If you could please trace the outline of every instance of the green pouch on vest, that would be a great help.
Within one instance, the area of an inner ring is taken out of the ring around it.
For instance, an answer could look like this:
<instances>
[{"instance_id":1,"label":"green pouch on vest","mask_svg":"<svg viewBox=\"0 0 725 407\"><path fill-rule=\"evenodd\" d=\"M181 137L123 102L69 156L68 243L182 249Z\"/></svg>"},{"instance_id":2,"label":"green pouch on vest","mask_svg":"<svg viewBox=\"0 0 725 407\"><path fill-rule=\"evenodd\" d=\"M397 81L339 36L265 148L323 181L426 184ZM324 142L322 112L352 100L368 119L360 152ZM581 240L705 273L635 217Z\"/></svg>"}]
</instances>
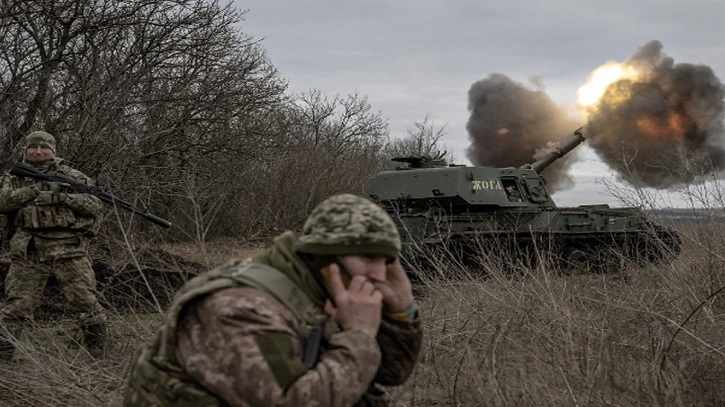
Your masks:
<instances>
[{"instance_id":1,"label":"green pouch on vest","mask_svg":"<svg viewBox=\"0 0 725 407\"><path fill-rule=\"evenodd\" d=\"M72 211L67 207L58 205L54 206L37 206L33 205L31 206L23 207L20 211L23 222L23 227L30 229L42 229L65 228L70 227L75 224L76 218Z\"/></svg>"},{"instance_id":2,"label":"green pouch on vest","mask_svg":"<svg viewBox=\"0 0 725 407\"><path fill-rule=\"evenodd\" d=\"M255 341L265 359L273 373L280 387L286 390L293 382L306 373L307 369L303 363L294 355L292 338L287 333L279 332L273 332L255 337Z\"/></svg>"}]
</instances>

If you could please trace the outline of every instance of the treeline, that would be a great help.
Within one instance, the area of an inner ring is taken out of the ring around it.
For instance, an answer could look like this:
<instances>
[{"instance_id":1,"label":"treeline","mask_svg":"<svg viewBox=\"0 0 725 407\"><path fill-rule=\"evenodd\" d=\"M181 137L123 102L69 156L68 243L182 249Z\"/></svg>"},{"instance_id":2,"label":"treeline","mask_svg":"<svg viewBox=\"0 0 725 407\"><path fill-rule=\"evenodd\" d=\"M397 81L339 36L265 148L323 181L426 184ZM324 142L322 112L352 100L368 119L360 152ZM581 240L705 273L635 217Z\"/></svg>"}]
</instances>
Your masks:
<instances>
[{"instance_id":1,"label":"treeline","mask_svg":"<svg viewBox=\"0 0 725 407\"><path fill-rule=\"evenodd\" d=\"M403 139L390 142L387 119L372 108L363 94L329 95L316 90L297 95L289 94L286 81L268 59L262 43L239 28L245 12L215 0L3 0L0 10L0 141L4 170L22 155L22 138L32 130L45 129L58 137L58 155L97 180L103 188L171 220L175 224L170 236L179 239L206 239L219 236L252 236L298 225L312 208L327 196L340 192L358 193L373 174L388 166L392 155L430 153L443 133L427 125L427 118Z\"/></svg>"}]
</instances>

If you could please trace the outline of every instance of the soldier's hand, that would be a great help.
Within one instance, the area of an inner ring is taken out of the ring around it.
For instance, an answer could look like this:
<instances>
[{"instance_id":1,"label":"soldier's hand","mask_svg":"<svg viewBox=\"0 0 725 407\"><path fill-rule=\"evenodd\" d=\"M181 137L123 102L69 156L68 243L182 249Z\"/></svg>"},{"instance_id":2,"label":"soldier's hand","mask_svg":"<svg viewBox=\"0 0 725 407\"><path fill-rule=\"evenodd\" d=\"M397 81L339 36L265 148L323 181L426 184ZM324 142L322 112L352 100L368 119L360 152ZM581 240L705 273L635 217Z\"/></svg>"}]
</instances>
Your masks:
<instances>
[{"instance_id":1,"label":"soldier's hand","mask_svg":"<svg viewBox=\"0 0 725 407\"><path fill-rule=\"evenodd\" d=\"M62 192L61 191L63 186L68 186L68 184L50 181L41 181L35 184L35 185L38 190L42 192L47 191L58 193Z\"/></svg>"},{"instance_id":2,"label":"soldier's hand","mask_svg":"<svg viewBox=\"0 0 725 407\"><path fill-rule=\"evenodd\" d=\"M384 311L388 313L399 313L409 311L414 303L414 297L412 291L412 285L399 259L395 259L393 262L387 265L387 270L385 282L379 282L375 283L376 287L383 295L383 301Z\"/></svg>"},{"instance_id":3,"label":"soldier's hand","mask_svg":"<svg viewBox=\"0 0 725 407\"><path fill-rule=\"evenodd\" d=\"M330 282L333 293L334 305L328 302L325 308L343 330L360 330L375 339L380 325L383 295L380 291L376 289L374 284L362 276L353 276L347 289L345 288L340 275L340 270L338 264L331 264L330 269Z\"/></svg>"},{"instance_id":4,"label":"soldier's hand","mask_svg":"<svg viewBox=\"0 0 725 407\"><path fill-rule=\"evenodd\" d=\"M35 204L39 206L57 205L61 204L65 202L68 194L58 191L41 191L35 199Z\"/></svg>"},{"instance_id":5,"label":"soldier's hand","mask_svg":"<svg viewBox=\"0 0 725 407\"><path fill-rule=\"evenodd\" d=\"M19 188L14 192L15 199L20 203L25 203L34 200L39 194L39 189L35 185L31 186Z\"/></svg>"}]
</instances>

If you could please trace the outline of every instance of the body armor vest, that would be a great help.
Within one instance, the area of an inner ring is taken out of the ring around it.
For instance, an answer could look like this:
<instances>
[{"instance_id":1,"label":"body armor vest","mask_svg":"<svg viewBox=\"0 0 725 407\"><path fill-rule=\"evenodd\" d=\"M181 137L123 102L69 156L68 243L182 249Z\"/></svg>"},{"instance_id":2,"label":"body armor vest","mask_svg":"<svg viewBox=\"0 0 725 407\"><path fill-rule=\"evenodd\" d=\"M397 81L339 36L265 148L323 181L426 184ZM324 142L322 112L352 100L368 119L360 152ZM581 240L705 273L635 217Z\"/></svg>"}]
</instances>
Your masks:
<instances>
[{"instance_id":1,"label":"body armor vest","mask_svg":"<svg viewBox=\"0 0 725 407\"><path fill-rule=\"evenodd\" d=\"M176 330L179 316L185 304L194 299L227 288L239 286L255 287L271 294L290 309L298 319L302 337L307 338L310 328L317 325L326 317L323 310L313 303L286 275L274 268L264 264L252 263L246 265L239 260L231 260L225 264L190 280L177 295L168 312L154 344L149 346L145 346L137 352L130 373L130 387L125 402L125 406L149 405L172 406L222 406L222 402L188 377L176 360Z\"/></svg>"}]
</instances>

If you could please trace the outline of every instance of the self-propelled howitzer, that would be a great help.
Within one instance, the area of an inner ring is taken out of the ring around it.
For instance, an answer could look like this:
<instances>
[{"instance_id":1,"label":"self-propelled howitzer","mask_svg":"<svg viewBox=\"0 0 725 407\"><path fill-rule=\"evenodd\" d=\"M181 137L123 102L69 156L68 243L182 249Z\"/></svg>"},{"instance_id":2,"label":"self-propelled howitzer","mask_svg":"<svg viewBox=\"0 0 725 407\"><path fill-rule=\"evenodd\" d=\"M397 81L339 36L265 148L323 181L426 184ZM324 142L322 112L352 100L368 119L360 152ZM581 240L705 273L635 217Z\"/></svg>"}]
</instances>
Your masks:
<instances>
[{"instance_id":1,"label":"self-propelled howitzer","mask_svg":"<svg viewBox=\"0 0 725 407\"><path fill-rule=\"evenodd\" d=\"M380 173L364 188L364 195L385 208L396 222L404 245L404 257L410 258L445 251L474 266L482 259L498 253L506 264L532 266L539 259L546 257L566 270L614 271L627 261L642 263L663 261L679 253L680 240L676 232L647 218L639 207L611 208L605 204L583 205L575 207L557 207L546 188L545 179L539 174L559 158L569 153L585 140L581 128L539 161L519 167L502 168L485 166L450 165L439 157L401 157L393 160L408 163L407 167Z\"/></svg>"}]
</instances>

